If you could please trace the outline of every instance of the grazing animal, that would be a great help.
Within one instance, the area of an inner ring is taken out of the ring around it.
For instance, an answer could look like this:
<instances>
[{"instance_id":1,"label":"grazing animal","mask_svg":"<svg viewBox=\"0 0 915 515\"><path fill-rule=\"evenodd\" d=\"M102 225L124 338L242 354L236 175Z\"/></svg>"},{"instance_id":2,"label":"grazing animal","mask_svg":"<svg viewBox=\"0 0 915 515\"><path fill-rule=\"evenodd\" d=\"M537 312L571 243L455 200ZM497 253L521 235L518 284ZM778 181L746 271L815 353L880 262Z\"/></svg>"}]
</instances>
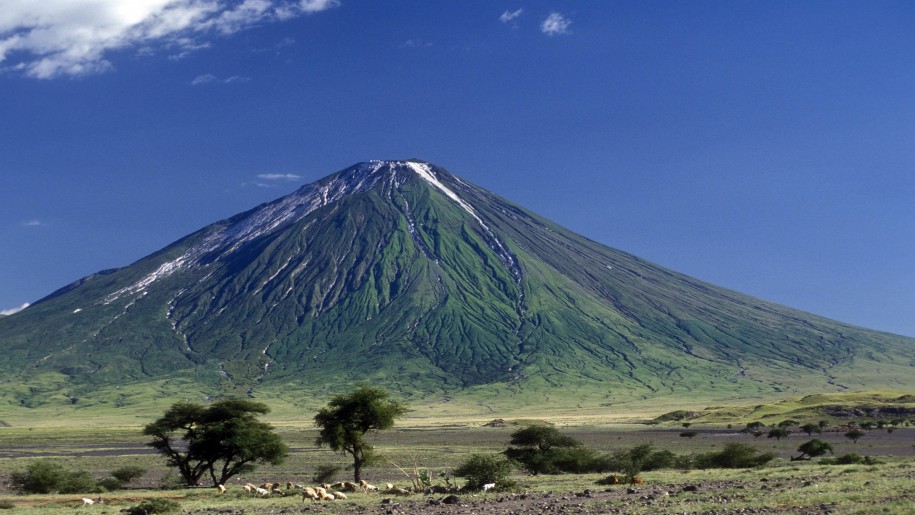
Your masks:
<instances>
[{"instance_id":1,"label":"grazing animal","mask_svg":"<svg viewBox=\"0 0 915 515\"><path fill-rule=\"evenodd\" d=\"M483 487L484 492L489 490L495 488L496 484L494 483L487 483L489 484L484 484Z\"/></svg>"},{"instance_id":2,"label":"grazing animal","mask_svg":"<svg viewBox=\"0 0 915 515\"><path fill-rule=\"evenodd\" d=\"M355 493L357 491L358 487L359 486L354 483L350 482L343 482L342 490Z\"/></svg>"},{"instance_id":3,"label":"grazing animal","mask_svg":"<svg viewBox=\"0 0 915 515\"><path fill-rule=\"evenodd\" d=\"M91 505L95 504L95 501L93 499L87 498L82 498L83 504L84 506Z\"/></svg>"},{"instance_id":4,"label":"grazing animal","mask_svg":"<svg viewBox=\"0 0 915 515\"><path fill-rule=\"evenodd\" d=\"M617 485L621 484L621 482L619 476L615 475L611 475L608 479L610 480L608 481L610 485Z\"/></svg>"},{"instance_id":5,"label":"grazing animal","mask_svg":"<svg viewBox=\"0 0 915 515\"><path fill-rule=\"evenodd\" d=\"M304 503L306 498L309 498L313 500L318 500L321 498L314 489L310 487L304 487L302 494L302 499Z\"/></svg>"},{"instance_id":6,"label":"grazing animal","mask_svg":"<svg viewBox=\"0 0 915 515\"><path fill-rule=\"evenodd\" d=\"M399 496L404 496L411 495L411 492L405 489L398 487L394 487L391 485L393 487L386 490L385 493L391 494Z\"/></svg>"},{"instance_id":7,"label":"grazing animal","mask_svg":"<svg viewBox=\"0 0 915 515\"><path fill-rule=\"evenodd\" d=\"M338 491L335 491L331 493L335 498L335 499L342 500L346 500L347 496L343 493Z\"/></svg>"},{"instance_id":8,"label":"grazing animal","mask_svg":"<svg viewBox=\"0 0 915 515\"><path fill-rule=\"evenodd\" d=\"M360 480L360 486L364 493L365 492L374 491L378 491L378 487L375 486L368 483L364 480Z\"/></svg>"},{"instance_id":9,"label":"grazing animal","mask_svg":"<svg viewBox=\"0 0 915 515\"><path fill-rule=\"evenodd\" d=\"M641 478L637 476L633 476L630 481L631 486L632 485L640 485L644 483L644 482Z\"/></svg>"},{"instance_id":10,"label":"grazing animal","mask_svg":"<svg viewBox=\"0 0 915 515\"><path fill-rule=\"evenodd\" d=\"M267 497L270 493L270 490L259 487L255 488L256 495L263 497Z\"/></svg>"},{"instance_id":11,"label":"grazing animal","mask_svg":"<svg viewBox=\"0 0 915 515\"><path fill-rule=\"evenodd\" d=\"M251 493L255 490L252 489L254 488L253 485L249 484L245 484L243 487L244 491L247 493Z\"/></svg>"}]
</instances>

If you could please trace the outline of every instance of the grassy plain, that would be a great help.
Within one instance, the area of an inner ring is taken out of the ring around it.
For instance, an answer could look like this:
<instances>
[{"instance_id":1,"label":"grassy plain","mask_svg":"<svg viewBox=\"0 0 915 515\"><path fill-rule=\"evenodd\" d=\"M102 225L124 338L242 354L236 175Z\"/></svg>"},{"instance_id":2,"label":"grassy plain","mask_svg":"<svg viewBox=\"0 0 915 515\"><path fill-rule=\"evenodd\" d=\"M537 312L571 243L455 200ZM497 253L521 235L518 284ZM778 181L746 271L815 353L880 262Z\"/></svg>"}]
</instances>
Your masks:
<instances>
[{"instance_id":1,"label":"grassy plain","mask_svg":"<svg viewBox=\"0 0 915 515\"><path fill-rule=\"evenodd\" d=\"M851 452L876 457L881 463L874 465L822 465L819 461L791 462L798 446L810 438L799 432L779 441L740 433L718 424L696 423L689 428L700 433L692 439L680 438L681 424L672 422L652 427L641 424L564 425L561 430L594 450L609 453L647 442L682 455L716 450L731 442L750 443L761 450L777 452L779 458L764 468L743 470L667 470L642 473L645 483L629 494L624 486L607 487L595 485L601 474L570 474L554 476L529 476L516 471L517 491L461 496L465 506L447 507L451 512L536 513L559 508L582 513L704 513L736 513L740 510L767 510L771 513L915 513L915 428L902 427L891 433L872 430L856 444L844 438L841 431L827 432L819 437L835 446L836 456ZM233 479L224 496L209 488L187 489L169 485L173 476L160 457L145 448L139 426L82 428L72 427L0 427L0 503L11 503L14 513L32 514L81 513L116 513L147 498L164 497L178 501L186 513L243 513L386 512L382 494L354 494L345 502L304 505L298 496L253 499L244 495L240 484L283 481L312 484L312 476L320 465L341 465L337 480L349 479L348 458L314 445L316 430L308 423L283 422L276 427L293 452L283 465L259 468L254 473ZM409 485L407 473L415 467L429 472L439 481L472 453L496 453L505 449L511 432L532 420L507 420L506 427L483 427L476 422L431 425L423 418L402 420L396 428L370 437L382 459L366 473L370 483ZM72 470L86 470L99 479L125 464L141 466L149 472L129 488L104 494L106 505L81 508L81 495L18 495L7 488L9 474L38 459L52 459ZM401 513L433 513L443 508L428 503L443 496L415 496L397 499ZM697 486L696 492L684 492L686 486Z\"/></svg>"}]
</instances>

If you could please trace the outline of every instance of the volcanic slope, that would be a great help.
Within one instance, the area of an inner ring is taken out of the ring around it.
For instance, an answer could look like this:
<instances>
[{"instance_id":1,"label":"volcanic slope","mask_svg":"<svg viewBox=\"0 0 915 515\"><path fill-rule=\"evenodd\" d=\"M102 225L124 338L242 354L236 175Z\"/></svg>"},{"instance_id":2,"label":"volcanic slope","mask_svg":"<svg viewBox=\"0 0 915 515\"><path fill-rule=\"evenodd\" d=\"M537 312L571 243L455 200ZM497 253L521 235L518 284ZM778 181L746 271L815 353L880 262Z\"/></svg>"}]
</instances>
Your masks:
<instances>
[{"instance_id":1,"label":"volcanic slope","mask_svg":"<svg viewBox=\"0 0 915 515\"><path fill-rule=\"evenodd\" d=\"M206 227L129 266L85 277L15 314L1 319L0 398L10 405L111 402L123 407L143 400L130 385L147 385L149 394L169 397L192 388L195 396L323 395L360 382L389 387L408 399L441 399L498 386L506 403L563 402L569 398L598 403L626 399L700 394L705 398L749 397L774 392L816 392L864 388L910 388L915 366L911 354L915 340L843 324L710 285L584 238L428 163L414 160L364 162L305 186L290 195Z\"/></svg>"}]
</instances>

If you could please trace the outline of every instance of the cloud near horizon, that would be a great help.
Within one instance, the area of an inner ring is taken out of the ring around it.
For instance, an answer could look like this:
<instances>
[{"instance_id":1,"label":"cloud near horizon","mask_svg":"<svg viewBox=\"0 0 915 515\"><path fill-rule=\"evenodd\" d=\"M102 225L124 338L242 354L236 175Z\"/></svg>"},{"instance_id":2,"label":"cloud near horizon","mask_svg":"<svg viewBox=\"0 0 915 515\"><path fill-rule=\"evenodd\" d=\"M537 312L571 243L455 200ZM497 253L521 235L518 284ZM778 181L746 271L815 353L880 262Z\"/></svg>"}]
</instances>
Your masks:
<instances>
[{"instance_id":1,"label":"cloud near horizon","mask_svg":"<svg viewBox=\"0 0 915 515\"><path fill-rule=\"evenodd\" d=\"M233 76L223 79L222 79L211 74L204 74L198 76L191 81L191 85L195 86L204 84L213 83L229 84L239 82L246 82L250 81L250 77L238 76Z\"/></svg>"},{"instance_id":2,"label":"cloud near horizon","mask_svg":"<svg viewBox=\"0 0 915 515\"><path fill-rule=\"evenodd\" d=\"M202 38L235 33L258 23L287 20L305 14L317 13L340 5L340 0L298 0L293 2L277 0L112 0L6 0L0 12L0 71L18 71L30 77L48 79L63 76L77 76L103 72L113 67L105 55L111 51L136 46L141 53L149 53L157 46L176 48L182 53L209 46Z\"/></svg>"},{"instance_id":3,"label":"cloud near horizon","mask_svg":"<svg viewBox=\"0 0 915 515\"><path fill-rule=\"evenodd\" d=\"M29 303L25 303L20 306L16 308L4 309L6 310L0 310L0 315L11 315L16 313L26 308L30 305Z\"/></svg>"},{"instance_id":4,"label":"cloud near horizon","mask_svg":"<svg viewBox=\"0 0 915 515\"><path fill-rule=\"evenodd\" d=\"M572 21L558 12L551 12L541 25L541 32L549 36L567 34L571 33L569 27Z\"/></svg>"},{"instance_id":5,"label":"cloud near horizon","mask_svg":"<svg viewBox=\"0 0 915 515\"><path fill-rule=\"evenodd\" d=\"M258 174L257 178L265 180L277 180L294 181L299 180L302 178L300 175L289 173L284 174L272 173L265 174Z\"/></svg>"}]
</instances>

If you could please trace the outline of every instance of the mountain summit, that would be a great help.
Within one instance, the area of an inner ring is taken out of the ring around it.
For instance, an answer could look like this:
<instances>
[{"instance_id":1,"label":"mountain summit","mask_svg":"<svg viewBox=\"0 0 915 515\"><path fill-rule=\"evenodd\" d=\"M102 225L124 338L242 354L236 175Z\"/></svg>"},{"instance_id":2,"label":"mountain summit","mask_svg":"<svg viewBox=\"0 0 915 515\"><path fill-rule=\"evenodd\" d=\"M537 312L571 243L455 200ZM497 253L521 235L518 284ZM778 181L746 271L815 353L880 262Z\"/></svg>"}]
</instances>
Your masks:
<instances>
[{"instance_id":1,"label":"mountain summit","mask_svg":"<svg viewBox=\"0 0 915 515\"><path fill-rule=\"evenodd\" d=\"M687 395L719 400L770 392L805 392L907 385L915 369L910 352L915 340L843 324L710 285L582 237L426 162L409 160L363 162L301 188L287 196L206 227L129 266L85 277L14 315L0 319L0 371L8 381L0 389L0 399L17 406L115 402L120 407L149 401L149 397L261 396L320 394L360 382L382 385L413 399L496 398L494 404L564 402L568 398L593 405L626 399Z\"/></svg>"}]
</instances>

